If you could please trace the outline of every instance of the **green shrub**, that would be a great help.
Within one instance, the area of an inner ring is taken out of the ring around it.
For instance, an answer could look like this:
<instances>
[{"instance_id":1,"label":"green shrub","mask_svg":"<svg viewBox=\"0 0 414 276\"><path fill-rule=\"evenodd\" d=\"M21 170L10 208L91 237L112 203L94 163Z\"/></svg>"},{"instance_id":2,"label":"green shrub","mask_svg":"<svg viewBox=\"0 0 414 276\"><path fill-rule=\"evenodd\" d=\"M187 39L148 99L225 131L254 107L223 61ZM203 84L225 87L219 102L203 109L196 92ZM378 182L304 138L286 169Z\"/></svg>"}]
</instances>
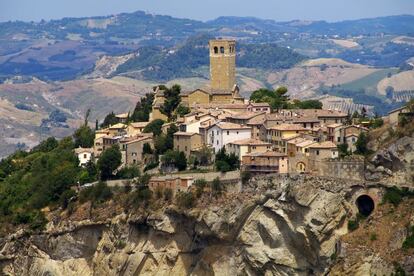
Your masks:
<instances>
[{"instance_id":1,"label":"green shrub","mask_svg":"<svg viewBox=\"0 0 414 276\"><path fill-rule=\"evenodd\" d=\"M83 203L89 200L94 203L101 203L111 199L113 194L111 190L107 185L105 182L99 182L99 183L93 186L85 188L80 192L79 199L80 202Z\"/></svg>"},{"instance_id":2,"label":"green shrub","mask_svg":"<svg viewBox=\"0 0 414 276\"><path fill-rule=\"evenodd\" d=\"M358 229L359 225L359 223L358 219L354 219L356 220L349 220L348 223L348 230L353 231L357 229Z\"/></svg>"},{"instance_id":3,"label":"green shrub","mask_svg":"<svg viewBox=\"0 0 414 276\"><path fill-rule=\"evenodd\" d=\"M392 188L387 188L386 192L383 197L383 202L386 203L390 203L394 205L394 206L398 206L401 202L404 197L410 197L414 196L414 192L413 192L406 188L400 189L397 187L390 187Z\"/></svg>"},{"instance_id":4,"label":"green shrub","mask_svg":"<svg viewBox=\"0 0 414 276\"><path fill-rule=\"evenodd\" d=\"M38 210L34 210L36 211L26 212L20 212L16 214L15 215L13 219L13 223L17 225L18 224L28 224L31 229L34 230L40 230L44 229L45 225L47 224L47 220L42 212Z\"/></svg>"},{"instance_id":5,"label":"green shrub","mask_svg":"<svg viewBox=\"0 0 414 276\"><path fill-rule=\"evenodd\" d=\"M192 208L195 204L195 199L194 195L190 192L179 192L176 197L176 199L177 205L181 208L183 208L187 209Z\"/></svg>"},{"instance_id":6,"label":"green shrub","mask_svg":"<svg viewBox=\"0 0 414 276\"><path fill-rule=\"evenodd\" d=\"M155 190L155 198L157 199L161 199L163 196L163 189L161 187L157 187Z\"/></svg>"},{"instance_id":7,"label":"green shrub","mask_svg":"<svg viewBox=\"0 0 414 276\"><path fill-rule=\"evenodd\" d=\"M159 162L151 162L147 164L144 169L144 172L150 170L151 170L158 167L159 166Z\"/></svg>"},{"instance_id":8,"label":"green shrub","mask_svg":"<svg viewBox=\"0 0 414 276\"><path fill-rule=\"evenodd\" d=\"M62 208L65 209L66 209L69 203L70 203L70 199L74 198L77 195L75 191L71 189L69 189L62 193L62 195L60 197L59 202Z\"/></svg>"},{"instance_id":9,"label":"green shrub","mask_svg":"<svg viewBox=\"0 0 414 276\"><path fill-rule=\"evenodd\" d=\"M370 238L371 241L373 241L377 240L377 234L375 233L371 233Z\"/></svg>"},{"instance_id":10,"label":"green shrub","mask_svg":"<svg viewBox=\"0 0 414 276\"><path fill-rule=\"evenodd\" d=\"M219 177L215 178L211 184L211 188L212 192L216 195L221 195L221 194L224 189L224 188L219 178L217 178Z\"/></svg>"},{"instance_id":11,"label":"green shrub","mask_svg":"<svg viewBox=\"0 0 414 276\"><path fill-rule=\"evenodd\" d=\"M172 189L168 188L164 189L164 198L166 201L170 201L171 200L173 196L173 192Z\"/></svg>"},{"instance_id":12,"label":"green shrub","mask_svg":"<svg viewBox=\"0 0 414 276\"><path fill-rule=\"evenodd\" d=\"M134 166L129 166L131 167L125 167L118 171L117 176L118 178L123 179L130 179L141 176L140 175L140 171L138 167Z\"/></svg>"},{"instance_id":13,"label":"green shrub","mask_svg":"<svg viewBox=\"0 0 414 276\"><path fill-rule=\"evenodd\" d=\"M204 189L207 185L207 181L204 179L197 179L194 183L195 188L196 186L196 189L195 193L197 198L200 198L204 191Z\"/></svg>"},{"instance_id":14,"label":"green shrub","mask_svg":"<svg viewBox=\"0 0 414 276\"><path fill-rule=\"evenodd\" d=\"M130 199L130 200L132 204L137 206L141 204L146 205L149 203L152 197L152 191L147 188L149 187L139 187L136 191L131 194Z\"/></svg>"},{"instance_id":15,"label":"green shrub","mask_svg":"<svg viewBox=\"0 0 414 276\"><path fill-rule=\"evenodd\" d=\"M405 249L414 248L414 226L412 226L409 232L409 234L406 239L403 243L403 249Z\"/></svg>"},{"instance_id":16,"label":"green shrub","mask_svg":"<svg viewBox=\"0 0 414 276\"><path fill-rule=\"evenodd\" d=\"M242 171L241 174L241 178L242 184L245 184L249 182L252 176L250 171Z\"/></svg>"},{"instance_id":17,"label":"green shrub","mask_svg":"<svg viewBox=\"0 0 414 276\"><path fill-rule=\"evenodd\" d=\"M394 265L394 273L391 275L396 276L406 276L406 272L405 271L401 266L400 264L395 262Z\"/></svg>"}]
</instances>

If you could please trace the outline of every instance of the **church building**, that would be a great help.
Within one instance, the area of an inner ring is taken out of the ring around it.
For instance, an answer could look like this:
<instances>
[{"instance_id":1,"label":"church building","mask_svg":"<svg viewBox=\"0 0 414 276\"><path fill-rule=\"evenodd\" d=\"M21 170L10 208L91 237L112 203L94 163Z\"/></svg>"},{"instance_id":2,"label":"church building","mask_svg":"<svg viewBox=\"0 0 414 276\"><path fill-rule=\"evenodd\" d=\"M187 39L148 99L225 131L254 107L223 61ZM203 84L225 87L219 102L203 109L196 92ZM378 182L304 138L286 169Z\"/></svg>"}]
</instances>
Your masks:
<instances>
[{"instance_id":1,"label":"church building","mask_svg":"<svg viewBox=\"0 0 414 276\"><path fill-rule=\"evenodd\" d=\"M203 89L198 89L190 91L181 91L181 98L182 104L191 108L195 106L202 106L209 107L210 104L215 106L224 104L228 105L235 104L244 104L244 98L239 94L240 90L236 83L236 40L219 39L209 41L210 63L210 87ZM164 101L163 91L159 89L156 89L155 94L155 99L153 105L153 111L151 115L151 120L156 119L165 119L166 117L160 111L160 107Z\"/></svg>"}]
</instances>

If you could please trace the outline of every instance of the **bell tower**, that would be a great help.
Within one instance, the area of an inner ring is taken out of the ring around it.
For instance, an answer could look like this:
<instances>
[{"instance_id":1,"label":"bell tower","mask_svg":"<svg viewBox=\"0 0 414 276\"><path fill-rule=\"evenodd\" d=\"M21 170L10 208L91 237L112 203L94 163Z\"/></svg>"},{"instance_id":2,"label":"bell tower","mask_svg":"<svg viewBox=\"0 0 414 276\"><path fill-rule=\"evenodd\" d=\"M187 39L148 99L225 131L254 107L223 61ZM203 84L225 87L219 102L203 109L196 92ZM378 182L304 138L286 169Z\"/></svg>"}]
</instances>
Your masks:
<instances>
[{"instance_id":1,"label":"bell tower","mask_svg":"<svg viewBox=\"0 0 414 276\"><path fill-rule=\"evenodd\" d=\"M236 84L235 68L236 66L236 40L231 40L218 39L216 40L212 40L209 42L210 56L210 74L211 88L212 90L227 91L231 92Z\"/></svg>"}]
</instances>

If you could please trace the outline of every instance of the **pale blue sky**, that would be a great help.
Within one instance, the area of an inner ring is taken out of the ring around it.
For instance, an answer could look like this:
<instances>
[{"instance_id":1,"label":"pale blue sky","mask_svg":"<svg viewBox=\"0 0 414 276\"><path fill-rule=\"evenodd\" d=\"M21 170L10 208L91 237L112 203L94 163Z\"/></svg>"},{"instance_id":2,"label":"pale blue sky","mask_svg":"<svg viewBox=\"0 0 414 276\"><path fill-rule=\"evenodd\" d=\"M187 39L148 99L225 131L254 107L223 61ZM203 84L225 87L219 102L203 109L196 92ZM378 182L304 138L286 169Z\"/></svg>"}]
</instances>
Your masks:
<instances>
[{"instance_id":1,"label":"pale blue sky","mask_svg":"<svg viewBox=\"0 0 414 276\"><path fill-rule=\"evenodd\" d=\"M170 15L176 17L207 20L226 15L239 16L251 16L284 21L296 19L337 21L341 20L403 14L414 14L414 0L253 0L175 0L0 0L0 21L16 20L35 21L42 19L58 19L64 17L75 17L116 14L122 12L130 12L141 10L152 13Z\"/></svg>"}]
</instances>

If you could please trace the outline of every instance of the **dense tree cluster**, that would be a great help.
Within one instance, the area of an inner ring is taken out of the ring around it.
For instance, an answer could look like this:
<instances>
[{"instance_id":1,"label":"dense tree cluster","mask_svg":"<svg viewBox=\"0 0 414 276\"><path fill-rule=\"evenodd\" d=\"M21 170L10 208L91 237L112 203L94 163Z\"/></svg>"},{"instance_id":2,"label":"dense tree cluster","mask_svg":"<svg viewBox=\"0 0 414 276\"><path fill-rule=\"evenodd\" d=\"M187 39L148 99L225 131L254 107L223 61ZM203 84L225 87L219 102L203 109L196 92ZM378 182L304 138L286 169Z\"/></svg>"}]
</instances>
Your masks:
<instances>
[{"instance_id":1,"label":"dense tree cluster","mask_svg":"<svg viewBox=\"0 0 414 276\"><path fill-rule=\"evenodd\" d=\"M181 101L181 97L180 95L181 91L181 87L179 85L175 84L171 88L167 88L165 87L164 93L165 101L161 107L160 111L164 114L171 120L173 119L173 114L179 105Z\"/></svg>"},{"instance_id":2,"label":"dense tree cluster","mask_svg":"<svg viewBox=\"0 0 414 276\"><path fill-rule=\"evenodd\" d=\"M33 228L40 228L45 221L42 214L39 210L44 207L52 203L58 203L63 193L78 182L82 174L87 173L87 169L78 167L78 158L73 154L74 144L71 138L66 138L58 142L53 138L49 138L37 146L30 153L22 152L17 152L0 162L0 222L7 221L12 221L16 223L28 223Z\"/></svg>"},{"instance_id":3,"label":"dense tree cluster","mask_svg":"<svg viewBox=\"0 0 414 276\"><path fill-rule=\"evenodd\" d=\"M228 154L225 149L224 146L222 149L218 151L215 157L215 166L216 170L223 172L226 172L234 170L239 168L240 167L240 163L239 159L234 153Z\"/></svg>"},{"instance_id":4,"label":"dense tree cluster","mask_svg":"<svg viewBox=\"0 0 414 276\"><path fill-rule=\"evenodd\" d=\"M179 151L169 150L162 156L161 161L163 166L166 167L174 167L180 171L186 170L187 166L187 159L184 153L184 152Z\"/></svg>"},{"instance_id":5,"label":"dense tree cluster","mask_svg":"<svg viewBox=\"0 0 414 276\"><path fill-rule=\"evenodd\" d=\"M254 91L250 97L250 100L257 103L264 102L269 103L269 104L273 110L284 109L322 109L322 103L317 100L308 100L302 101L298 100L294 100L291 102L287 93L288 92L287 88L282 86L276 89L277 90L272 90L264 88Z\"/></svg>"},{"instance_id":6,"label":"dense tree cluster","mask_svg":"<svg viewBox=\"0 0 414 276\"><path fill-rule=\"evenodd\" d=\"M152 110L152 106L154 99L154 94L152 93L148 93L138 101L134 110L131 116L130 115L130 120L133 122L145 122L149 121L149 116Z\"/></svg>"}]
</instances>

